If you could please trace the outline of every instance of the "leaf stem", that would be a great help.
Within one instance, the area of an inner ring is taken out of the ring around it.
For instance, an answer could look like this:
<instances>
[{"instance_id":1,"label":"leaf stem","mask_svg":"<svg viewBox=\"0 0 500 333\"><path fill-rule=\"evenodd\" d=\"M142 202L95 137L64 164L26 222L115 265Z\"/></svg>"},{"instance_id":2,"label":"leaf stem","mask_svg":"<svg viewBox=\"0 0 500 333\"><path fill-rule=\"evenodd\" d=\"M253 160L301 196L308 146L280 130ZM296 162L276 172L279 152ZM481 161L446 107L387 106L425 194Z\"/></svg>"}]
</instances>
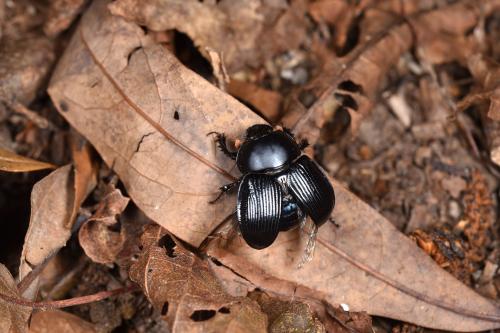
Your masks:
<instances>
[{"instance_id":1,"label":"leaf stem","mask_svg":"<svg viewBox=\"0 0 500 333\"><path fill-rule=\"evenodd\" d=\"M0 293L0 299L6 302L22 306L30 307L34 309L51 309L62 308L90 303L95 302L117 295L136 291L141 289L136 285L120 288L107 291L102 291L94 294L66 299L62 300L48 301L39 301L39 302L27 300L28 299L14 297Z\"/></svg>"}]
</instances>

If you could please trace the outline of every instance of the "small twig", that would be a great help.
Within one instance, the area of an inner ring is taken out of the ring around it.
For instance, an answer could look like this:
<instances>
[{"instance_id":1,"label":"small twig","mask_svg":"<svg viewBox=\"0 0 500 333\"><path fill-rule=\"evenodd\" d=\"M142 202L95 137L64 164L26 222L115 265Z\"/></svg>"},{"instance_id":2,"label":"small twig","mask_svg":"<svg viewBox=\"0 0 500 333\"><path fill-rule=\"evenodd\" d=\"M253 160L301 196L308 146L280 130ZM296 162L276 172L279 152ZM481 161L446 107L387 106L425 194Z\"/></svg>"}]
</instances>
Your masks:
<instances>
[{"instance_id":1,"label":"small twig","mask_svg":"<svg viewBox=\"0 0 500 333\"><path fill-rule=\"evenodd\" d=\"M45 259L42 263L38 265L27 274L17 285L20 294L22 294L29 288L32 283L40 274L49 262L58 252L57 250L56 252L51 255Z\"/></svg>"},{"instance_id":2,"label":"small twig","mask_svg":"<svg viewBox=\"0 0 500 333\"><path fill-rule=\"evenodd\" d=\"M125 293L132 292L136 291L140 289L138 285L128 286L130 287L119 288L107 291L102 291L91 295L81 296L63 300L49 301L42 301L38 302L32 301L22 298L18 298L6 295L0 293L0 299L10 303L22 306L30 307L34 309L51 309L62 308L90 303L95 302L117 295Z\"/></svg>"},{"instance_id":3,"label":"small twig","mask_svg":"<svg viewBox=\"0 0 500 333\"><path fill-rule=\"evenodd\" d=\"M15 112L23 115L28 119L34 123L38 127L44 129L55 129L56 127L47 119L35 112L27 108L27 107L20 103L16 101L15 101L11 103L7 103L8 107L12 109Z\"/></svg>"}]
</instances>

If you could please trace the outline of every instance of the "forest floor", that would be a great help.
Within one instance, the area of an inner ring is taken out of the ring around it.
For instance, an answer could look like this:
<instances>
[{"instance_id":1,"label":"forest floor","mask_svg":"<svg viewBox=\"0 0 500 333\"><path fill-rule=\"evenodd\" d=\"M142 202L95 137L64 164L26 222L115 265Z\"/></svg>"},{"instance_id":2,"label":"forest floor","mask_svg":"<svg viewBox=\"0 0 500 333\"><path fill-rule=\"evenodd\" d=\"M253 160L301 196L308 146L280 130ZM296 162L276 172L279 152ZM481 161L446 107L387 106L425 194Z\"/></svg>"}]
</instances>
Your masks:
<instances>
[{"instance_id":1,"label":"forest floor","mask_svg":"<svg viewBox=\"0 0 500 333\"><path fill-rule=\"evenodd\" d=\"M472 331L500 329L500 184L500 1L251 0L247 1L103 0L0 0L0 287L0 332L420 332L433 330ZM307 235L299 230L282 232L272 246L260 251L248 247L228 221L236 206L234 194L210 204L219 187L240 176L233 162L218 151L210 131L225 132L230 148L236 150L248 127L257 122L290 129L298 140L309 140L305 153L321 166L333 183L337 198L332 217L338 226L328 222L320 228L313 257L301 267Z\"/></svg>"}]
</instances>

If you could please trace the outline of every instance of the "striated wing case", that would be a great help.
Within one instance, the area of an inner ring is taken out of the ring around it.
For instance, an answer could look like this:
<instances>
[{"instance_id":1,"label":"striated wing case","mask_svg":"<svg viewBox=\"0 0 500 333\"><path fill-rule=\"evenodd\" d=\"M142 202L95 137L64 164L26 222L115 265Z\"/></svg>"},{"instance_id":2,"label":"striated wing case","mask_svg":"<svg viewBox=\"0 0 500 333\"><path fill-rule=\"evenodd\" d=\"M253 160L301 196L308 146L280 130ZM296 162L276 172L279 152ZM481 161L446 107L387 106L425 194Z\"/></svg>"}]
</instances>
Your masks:
<instances>
[{"instance_id":1,"label":"striated wing case","mask_svg":"<svg viewBox=\"0 0 500 333\"><path fill-rule=\"evenodd\" d=\"M281 208L283 195L279 183L271 176L260 174L249 174L244 176L240 184L238 194L237 217L240 230L245 241L253 248L260 249L267 247L273 243L279 232L279 222L281 214Z\"/></svg>"}]
</instances>

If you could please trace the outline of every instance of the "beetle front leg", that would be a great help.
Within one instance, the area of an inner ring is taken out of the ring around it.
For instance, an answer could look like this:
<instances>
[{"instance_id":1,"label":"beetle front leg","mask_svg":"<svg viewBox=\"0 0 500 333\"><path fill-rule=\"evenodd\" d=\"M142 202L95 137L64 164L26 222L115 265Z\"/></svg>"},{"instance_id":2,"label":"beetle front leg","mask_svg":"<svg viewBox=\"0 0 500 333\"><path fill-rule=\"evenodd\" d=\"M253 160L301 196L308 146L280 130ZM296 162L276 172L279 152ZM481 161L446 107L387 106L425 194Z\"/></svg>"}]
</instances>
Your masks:
<instances>
[{"instance_id":1,"label":"beetle front leg","mask_svg":"<svg viewBox=\"0 0 500 333\"><path fill-rule=\"evenodd\" d=\"M227 156L232 159L236 161L237 153L238 152L233 152L228 149L226 141L226 137L224 133L215 132L211 132L206 135L216 134L216 141L220 150Z\"/></svg>"},{"instance_id":2,"label":"beetle front leg","mask_svg":"<svg viewBox=\"0 0 500 333\"><path fill-rule=\"evenodd\" d=\"M309 143L307 139L301 139L299 143L298 144L301 151L308 147L309 145ZM288 128L286 127L284 127L281 129L293 139L296 140L295 136L292 131Z\"/></svg>"},{"instance_id":3,"label":"beetle front leg","mask_svg":"<svg viewBox=\"0 0 500 333\"><path fill-rule=\"evenodd\" d=\"M329 222L333 224L336 228L340 228L340 226L334 219L330 217L328 220Z\"/></svg>"},{"instance_id":4,"label":"beetle front leg","mask_svg":"<svg viewBox=\"0 0 500 333\"><path fill-rule=\"evenodd\" d=\"M235 181L235 182L224 185L219 188L219 192L220 191L218 195L214 200L210 201L209 200L209 204L213 204L219 200L222 196L224 194L230 191L238 184L239 184L239 180Z\"/></svg>"},{"instance_id":5,"label":"beetle front leg","mask_svg":"<svg viewBox=\"0 0 500 333\"><path fill-rule=\"evenodd\" d=\"M308 147L309 145L309 143L307 139L302 139L299 143L299 147L301 151Z\"/></svg>"}]
</instances>

